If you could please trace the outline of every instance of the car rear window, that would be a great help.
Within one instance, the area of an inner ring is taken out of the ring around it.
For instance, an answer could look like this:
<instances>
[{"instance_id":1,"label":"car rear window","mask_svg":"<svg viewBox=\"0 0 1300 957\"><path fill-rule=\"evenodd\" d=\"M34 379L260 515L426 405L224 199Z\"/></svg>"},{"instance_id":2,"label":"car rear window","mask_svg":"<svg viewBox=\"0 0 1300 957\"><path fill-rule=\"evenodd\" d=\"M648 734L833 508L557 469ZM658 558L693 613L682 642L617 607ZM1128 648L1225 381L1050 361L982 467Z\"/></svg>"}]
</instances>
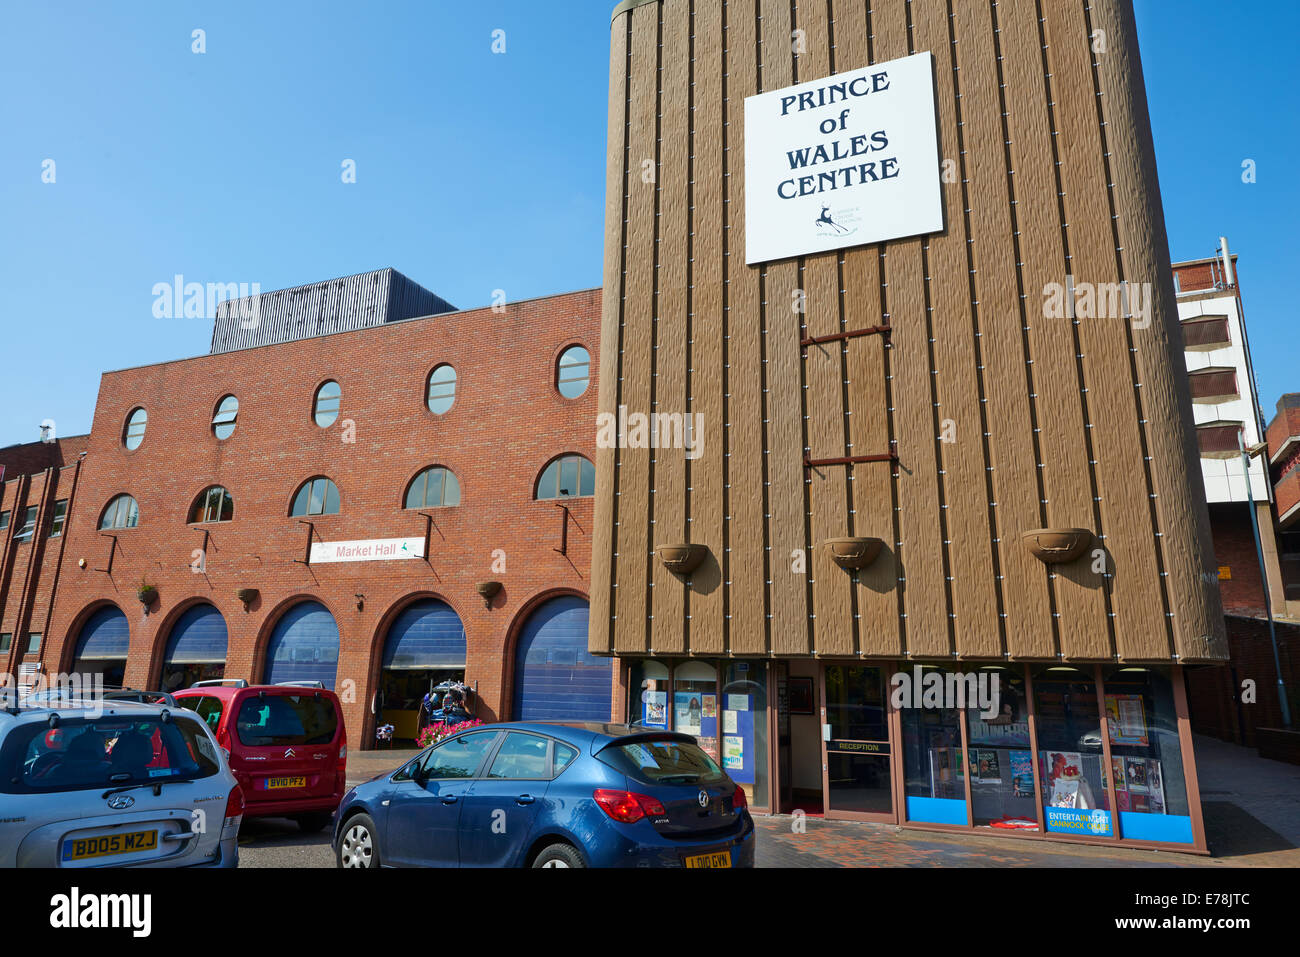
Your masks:
<instances>
[{"instance_id":1,"label":"car rear window","mask_svg":"<svg viewBox=\"0 0 1300 957\"><path fill-rule=\"evenodd\" d=\"M221 767L214 744L197 721L176 715L164 723L159 716L105 716L95 719L64 719L52 730L47 723L26 724L11 731L0 750L0 790L9 793L45 793L204 778L216 774Z\"/></svg>"},{"instance_id":2,"label":"car rear window","mask_svg":"<svg viewBox=\"0 0 1300 957\"><path fill-rule=\"evenodd\" d=\"M693 742L651 739L611 745L599 752L596 757L630 778L649 784L712 784L725 780L725 774L712 758Z\"/></svg>"},{"instance_id":3,"label":"car rear window","mask_svg":"<svg viewBox=\"0 0 1300 957\"><path fill-rule=\"evenodd\" d=\"M338 718L332 699L311 694L296 695L267 694L247 697L240 707L236 723L237 737L243 745L251 747L275 747L295 745L318 745L329 744L334 740L338 726Z\"/></svg>"}]
</instances>

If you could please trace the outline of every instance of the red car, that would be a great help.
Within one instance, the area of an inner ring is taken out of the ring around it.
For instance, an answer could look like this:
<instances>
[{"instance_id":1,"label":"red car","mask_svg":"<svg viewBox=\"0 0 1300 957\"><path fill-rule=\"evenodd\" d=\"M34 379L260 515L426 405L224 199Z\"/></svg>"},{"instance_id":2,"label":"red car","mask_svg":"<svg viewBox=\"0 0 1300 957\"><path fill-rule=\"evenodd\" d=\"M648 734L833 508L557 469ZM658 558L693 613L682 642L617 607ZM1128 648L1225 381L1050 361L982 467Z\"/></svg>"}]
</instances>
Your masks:
<instances>
[{"instance_id":1,"label":"red car","mask_svg":"<svg viewBox=\"0 0 1300 957\"><path fill-rule=\"evenodd\" d=\"M173 692L178 706L197 712L208 724L219 745L230 753L229 764L245 795L244 817L287 817L295 819L304 831L315 832L327 827L346 790L346 732L338 698L331 690L309 685L274 685L250 686L241 680L234 682L202 682L189 689Z\"/></svg>"}]
</instances>

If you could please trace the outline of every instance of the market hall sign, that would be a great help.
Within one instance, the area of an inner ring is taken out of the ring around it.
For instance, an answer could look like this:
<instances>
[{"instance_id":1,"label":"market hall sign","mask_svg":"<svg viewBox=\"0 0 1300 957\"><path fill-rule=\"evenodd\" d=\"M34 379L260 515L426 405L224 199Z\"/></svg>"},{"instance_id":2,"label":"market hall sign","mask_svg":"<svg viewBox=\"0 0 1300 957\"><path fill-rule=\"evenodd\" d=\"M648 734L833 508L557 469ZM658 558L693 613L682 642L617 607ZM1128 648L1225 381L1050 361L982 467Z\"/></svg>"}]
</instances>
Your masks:
<instances>
[{"instance_id":1,"label":"market hall sign","mask_svg":"<svg viewBox=\"0 0 1300 957\"><path fill-rule=\"evenodd\" d=\"M745 112L746 263L751 265L803 255L942 231L943 221L932 55L926 52L747 98Z\"/></svg>"},{"instance_id":2,"label":"market hall sign","mask_svg":"<svg viewBox=\"0 0 1300 957\"><path fill-rule=\"evenodd\" d=\"M326 543L322 542L312 543L309 564L342 563L423 559L425 542L423 538L395 539Z\"/></svg>"}]
</instances>

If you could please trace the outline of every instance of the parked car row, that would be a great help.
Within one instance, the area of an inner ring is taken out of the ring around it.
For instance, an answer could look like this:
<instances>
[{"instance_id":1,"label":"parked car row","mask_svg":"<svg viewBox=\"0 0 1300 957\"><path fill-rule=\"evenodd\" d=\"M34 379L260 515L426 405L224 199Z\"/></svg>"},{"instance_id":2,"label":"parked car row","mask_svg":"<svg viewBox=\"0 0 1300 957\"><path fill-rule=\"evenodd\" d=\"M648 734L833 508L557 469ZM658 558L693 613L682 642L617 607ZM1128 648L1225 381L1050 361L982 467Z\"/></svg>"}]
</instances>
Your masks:
<instances>
[{"instance_id":1,"label":"parked car row","mask_svg":"<svg viewBox=\"0 0 1300 957\"><path fill-rule=\"evenodd\" d=\"M388 866L573 867L597 866L741 867L754 865L754 828L744 793L689 735L615 724L507 723L472 727L443 739L397 769L349 790L346 786L347 737L339 699L328 689L300 684L251 686L242 681L219 681L169 694L115 690L93 698L50 692L24 700L0 699L0 866L83 867L118 866L238 866L238 828L245 817L290 817L309 833L332 825L331 846L339 868Z\"/></svg>"}]
</instances>

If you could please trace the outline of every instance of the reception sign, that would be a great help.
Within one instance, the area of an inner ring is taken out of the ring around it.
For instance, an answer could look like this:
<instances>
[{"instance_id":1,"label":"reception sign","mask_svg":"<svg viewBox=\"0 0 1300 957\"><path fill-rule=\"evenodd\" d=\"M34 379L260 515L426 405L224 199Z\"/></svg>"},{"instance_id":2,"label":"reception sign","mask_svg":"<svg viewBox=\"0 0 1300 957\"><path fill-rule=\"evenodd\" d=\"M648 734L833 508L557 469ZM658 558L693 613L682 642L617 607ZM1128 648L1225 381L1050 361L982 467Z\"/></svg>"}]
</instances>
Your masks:
<instances>
[{"instance_id":1,"label":"reception sign","mask_svg":"<svg viewBox=\"0 0 1300 957\"><path fill-rule=\"evenodd\" d=\"M376 540L328 543L312 543L310 563L315 564L388 561L424 559L424 538L406 538L402 539Z\"/></svg>"},{"instance_id":2,"label":"reception sign","mask_svg":"<svg viewBox=\"0 0 1300 957\"><path fill-rule=\"evenodd\" d=\"M943 221L932 56L922 53L747 98L745 105L746 263L754 264L943 230Z\"/></svg>"}]
</instances>

